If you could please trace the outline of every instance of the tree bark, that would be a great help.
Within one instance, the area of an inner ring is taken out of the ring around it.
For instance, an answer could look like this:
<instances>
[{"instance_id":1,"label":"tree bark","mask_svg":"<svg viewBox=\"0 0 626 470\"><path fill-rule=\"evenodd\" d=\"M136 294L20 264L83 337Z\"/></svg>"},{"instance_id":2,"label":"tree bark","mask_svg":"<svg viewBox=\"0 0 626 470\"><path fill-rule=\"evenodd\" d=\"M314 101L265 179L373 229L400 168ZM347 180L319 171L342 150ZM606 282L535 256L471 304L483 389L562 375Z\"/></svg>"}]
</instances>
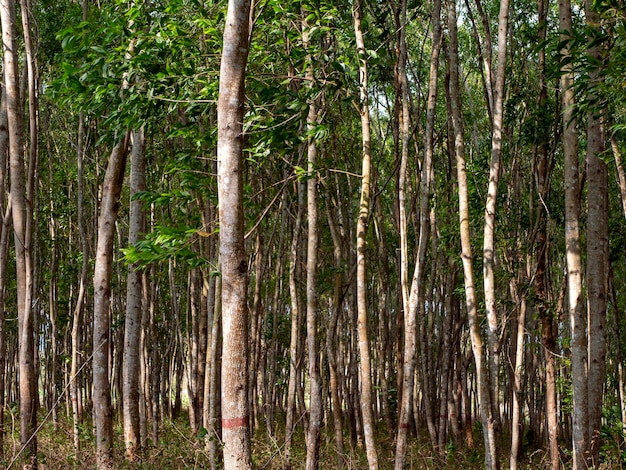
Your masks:
<instances>
[{"instance_id":1,"label":"tree bark","mask_svg":"<svg viewBox=\"0 0 626 470\"><path fill-rule=\"evenodd\" d=\"M251 6L250 0L229 0L224 33L219 85L218 112L218 189L220 236L220 260L222 268L222 327L223 335L222 358L222 426L224 449L224 467L230 469L252 469L248 396L248 317L247 296L248 270L244 240L243 187L243 127L245 84L245 72L249 48L250 29L249 22Z\"/></svg>"},{"instance_id":2,"label":"tree bark","mask_svg":"<svg viewBox=\"0 0 626 470\"><path fill-rule=\"evenodd\" d=\"M454 142L457 165L457 172L459 199L459 212L461 247L461 256L463 264L465 293L473 355L476 367L478 399L485 446L485 467L489 470L498 469L494 426L490 395L488 371L484 359L483 343L480 331L473 268L470 232L470 221L467 177L459 85L458 46L456 4L455 0L447 0L447 5L449 40L448 55L450 79L450 101L454 134Z\"/></svg>"},{"instance_id":3,"label":"tree bark","mask_svg":"<svg viewBox=\"0 0 626 470\"><path fill-rule=\"evenodd\" d=\"M500 391L499 384L499 370L500 366L499 349L498 315L496 304L496 283L494 269L496 260L495 251L495 240L496 206L502 156L502 132L504 113L504 100L507 52L509 0L501 0L498 21L498 59L493 100L493 119L489 179L484 217L483 258L483 278L485 303L487 322L487 331L492 412L497 427L500 423L499 410Z\"/></svg>"},{"instance_id":4,"label":"tree bark","mask_svg":"<svg viewBox=\"0 0 626 470\"><path fill-rule=\"evenodd\" d=\"M297 286L297 267L299 263L299 243L304 207L304 199L305 191L303 182L299 181L296 183L297 193L297 201L296 216L293 229L290 251L289 268L290 314L290 333L289 358L289 372L286 407L285 450L286 467L290 469L291 461L291 452L293 433L295 432L296 392L298 377L299 363L300 325L300 297Z\"/></svg>"},{"instance_id":5,"label":"tree bark","mask_svg":"<svg viewBox=\"0 0 626 470\"><path fill-rule=\"evenodd\" d=\"M127 461L134 462L138 457L137 453L141 446L139 419L140 338L144 306L142 300L143 296L142 273L137 262L128 266L126 312L124 338L123 363L123 398L124 438ZM146 186L145 177L145 150L146 146L143 127L132 132L130 188L131 199L130 204L128 245L131 246L137 243L145 229L145 217L142 200L132 198L138 193L145 190Z\"/></svg>"},{"instance_id":6,"label":"tree bark","mask_svg":"<svg viewBox=\"0 0 626 470\"><path fill-rule=\"evenodd\" d=\"M395 469L403 469L405 465L408 442L409 421L412 413L412 399L414 388L414 380L417 351L416 336L413 332L417 330L417 314L424 302L424 287L425 267L430 221L430 180L432 169L432 159L434 152L434 133L435 113L438 90L438 78L439 58L442 40L440 19L441 13L441 2L436 0L433 5L432 19L433 25L433 41L430 64L430 68L425 139L425 152L422 166L420 204L420 221L418 247L414 272L409 293L404 312L404 349L402 371L402 396L396 445ZM434 429L429 429L432 440L436 443L436 433L434 426L430 401L430 393L424 393L424 404L431 416L429 421ZM401 14L403 24L406 20L406 5L403 1ZM423 392L430 391L423 376L424 385ZM420 322L420 331L424 332L423 318ZM403 139L403 148L409 143ZM407 255L408 251L404 251L403 259ZM405 39L403 35L401 40L404 44ZM425 339L422 333L421 340ZM402 270L407 268L402 266Z\"/></svg>"},{"instance_id":7,"label":"tree bark","mask_svg":"<svg viewBox=\"0 0 626 470\"><path fill-rule=\"evenodd\" d=\"M564 65L560 79L563 115L564 184L565 188L565 230L568 306L571 334L571 351L573 398L572 428L573 450L573 470L582 470L587 468L588 434L588 402L586 321L582 288L582 275L581 246L579 224L580 200L577 123L573 110L575 102L574 77L573 67L571 63ZM564 48L561 52L564 57L570 57L569 42L572 38L571 4L569 0L559 0L559 27Z\"/></svg>"},{"instance_id":8,"label":"tree bark","mask_svg":"<svg viewBox=\"0 0 626 470\"><path fill-rule=\"evenodd\" d=\"M24 461L36 464L37 440L34 434L36 424L37 392L34 357L35 351L33 314L31 306L31 276L29 272L31 261L31 242L28 238L31 214L28 208L25 167L23 150L24 140L24 111L20 91L18 71L18 54L16 32L16 6L14 0L1 0L0 5L0 13L4 54L4 80L8 122L9 146L11 206L15 245L19 352L20 443L25 450L23 457Z\"/></svg>"},{"instance_id":9,"label":"tree bark","mask_svg":"<svg viewBox=\"0 0 626 470\"><path fill-rule=\"evenodd\" d=\"M112 457L112 444L113 436L110 385L110 317L111 275L113 255L113 246L117 216L123 181L129 137L128 133L116 144L111 153L103 183L99 221L93 284L94 288L93 354L93 400L96 434L96 450L97 468L102 469L113 468Z\"/></svg>"},{"instance_id":10,"label":"tree bark","mask_svg":"<svg viewBox=\"0 0 626 470\"><path fill-rule=\"evenodd\" d=\"M608 169L603 156L605 149L604 118L602 110L596 109L592 106L587 115L587 149L586 153L587 169L587 261L586 265L588 308L588 412L589 418L588 429L590 466L597 467L600 463L602 403L605 380L606 324L608 289L609 252L608 221ZM588 41L594 41L600 32L600 16L591 0L585 0L585 14L589 37ZM598 87L602 81L603 70L600 65L593 65L593 69L589 72L590 81L587 92L587 100L591 102L597 100ZM592 44L587 51L590 64L601 64L603 57L602 45Z\"/></svg>"},{"instance_id":11,"label":"tree bark","mask_svg":"<svg viewBox=\"0 0 626 470\"><path fill-rule=\"evenodd\" d=\"M369 468L373 470L378 470L378 458L374 436L375 426L372 408L372 379L370 345L368 331L367 278L366 256L368 223L370 212L371 156L371 138L368 93L367 57L361 24L362 18L362 8L360 0L355 0L353 7L353 20L359 63L359 96L360 102L358 106L361 120L362 144L362 160L361 193L356 231L357 271L357 330L359 349L360 365L359 374L361 386L361 397L360 401L366 450Z\"/></svg>"}]
</instances>

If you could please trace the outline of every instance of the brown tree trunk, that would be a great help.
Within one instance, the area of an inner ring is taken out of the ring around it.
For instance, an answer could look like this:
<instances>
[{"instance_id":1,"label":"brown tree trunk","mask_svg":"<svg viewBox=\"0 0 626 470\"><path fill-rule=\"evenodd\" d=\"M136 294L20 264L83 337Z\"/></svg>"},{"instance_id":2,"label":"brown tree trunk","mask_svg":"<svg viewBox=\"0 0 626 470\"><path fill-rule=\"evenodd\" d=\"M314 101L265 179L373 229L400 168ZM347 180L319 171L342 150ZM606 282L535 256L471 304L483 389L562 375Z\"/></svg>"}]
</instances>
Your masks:
<instances>
[{"instance_id":1,"label":"brown tree trunk","mask_svg":"<svg viewBox=\"0 0 626 470\"><path fill-rule=\"evenodd\" d=\"M230 469L251 469L251 442L248 403L248 317L247 296L248 270L244 239L243 188L243 127L245 84L245 72L249 48L250 33L249 20L251 7L250 0L229 0L224 33L219 85L218 114L218 190L220 235L220 260L222 268L222 326L223 336L222 359L222 427L224 450L224 467Z\"/></svg>"}]
</instances>

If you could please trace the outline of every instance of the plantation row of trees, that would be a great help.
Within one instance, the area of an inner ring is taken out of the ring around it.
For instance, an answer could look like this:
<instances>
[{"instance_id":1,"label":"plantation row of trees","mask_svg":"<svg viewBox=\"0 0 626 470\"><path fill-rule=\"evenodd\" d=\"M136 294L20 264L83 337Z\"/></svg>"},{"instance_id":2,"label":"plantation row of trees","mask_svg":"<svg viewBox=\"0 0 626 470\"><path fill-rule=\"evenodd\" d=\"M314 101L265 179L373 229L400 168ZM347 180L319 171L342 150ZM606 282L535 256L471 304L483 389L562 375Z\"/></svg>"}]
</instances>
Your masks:
<instances>
[{"instance_id":1,"label":"plantation row of trees","mask_svg":"<svg viewBox=\"0 0 626 470\"><path fill-rule=\"evenodd\" d=\"M411 449L426 441L431 460L450 465L461 455L476 456L484 468L588 468L616 464L626 456L626 402L621 331L626 327L626 179L621 161L626 129L626 9L622 0L546 1L435 0L431 2L190 0L148 1L0 0L3 46L0 142L0 458L5 466L34 466L51 458L37 446L42 426L68 430L73 451L62 464L114 468L156 458L165 426L186 415L190 448L204 447L201 464L211 468L411 468L428 465Z\"/></svg>"}]
</instances>

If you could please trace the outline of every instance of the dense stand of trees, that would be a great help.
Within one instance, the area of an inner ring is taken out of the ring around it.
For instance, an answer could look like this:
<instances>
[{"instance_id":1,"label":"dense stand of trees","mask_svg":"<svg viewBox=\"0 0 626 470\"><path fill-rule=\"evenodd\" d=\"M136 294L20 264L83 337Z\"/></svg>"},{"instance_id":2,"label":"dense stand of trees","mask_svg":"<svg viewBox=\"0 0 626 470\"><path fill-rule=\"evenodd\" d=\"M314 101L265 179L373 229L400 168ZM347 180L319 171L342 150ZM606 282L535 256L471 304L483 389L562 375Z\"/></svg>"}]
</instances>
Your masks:
<instances>
[{"instance_id":1,"label":"dense stand of trees","mask_svg":"<svg viewBox=\"0 0 626 470\"><path fill-rule=\"evenodd\" d=\"M34 466L45 457L38 446L39 425L66 426L74 452L64 464L84 465L85 448L94 450L90 463L105 469L142 461L161 443L164 424L185 417L191 446L204 449L204 464L213 468L402 468L425 465L410 448L426 441L431 455L475 454L484 468L587 468L621 462L626 448L626 396L623 371L626 319L626 180L621 156L626 142L626 9L622 0L586 1L366 1L102 1L0 0L3 54L0 141L0 466ZM259 446L273 449L260 460Z\"/></svg>"}]
</instances>

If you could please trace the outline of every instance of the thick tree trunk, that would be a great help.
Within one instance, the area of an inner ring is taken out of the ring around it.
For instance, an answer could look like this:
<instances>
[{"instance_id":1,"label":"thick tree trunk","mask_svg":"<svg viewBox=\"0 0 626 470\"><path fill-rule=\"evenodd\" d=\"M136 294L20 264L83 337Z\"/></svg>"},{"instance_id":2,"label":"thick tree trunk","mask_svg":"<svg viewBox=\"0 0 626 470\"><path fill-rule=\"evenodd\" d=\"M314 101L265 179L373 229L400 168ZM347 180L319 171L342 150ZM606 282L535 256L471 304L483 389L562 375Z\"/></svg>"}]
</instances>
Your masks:
<instances>
[{"instance_id":1,"label":"thick tree trunk","mask_svg":"<svg viewBox=\"0 0 626 470\"><path fill-rule=\"evenodd\" d=\"M124 174L129 137L128 133L116 145L111 153L103 183L102 198L98 223L98 233L93 283L94 287L93 355L93 399L97 465L99 469L112 468L112 442L113 436L110 385L110 315L111 275L115 229Z\"/></svg>"},{"instance_id":2,"label":"thick tree trunk","mask_svg":"<svg viewBox=\"0 0 626 470\"><path fill-rule=\"evenodd\" d=\"M247 296L248 270L244 240L243 185L243 130L245 79L245 72L249 48L249 21L251 5L249 0L229 0L224 33L219 85L218 114L218 189L220 236L220 260L222 268L222 326L223 336L222 359L222 428L224 448L224 467L230 469L248 469L252 467L248 399L248 317Z\"/></svg>"},{"instance_id":3,"label":"thick tree trunk","mask_svg":"<svg viewBox=\"0 0 626 470\"><path fill-rule=\"evenodd\" d=\"M123 398L124 438L127 460L133 462L138 458L137 453L141 446L139 423L140 338L144 306L142 302L143 295L142 274L137 263L133 263L128 267L126 309L123 358ZM145 229L145 218L142 201L132 198L138 193L145 190L145 145L144 129L140 128L132 133L130 188L131 199L130 204L128 245L131 246L138 242Z\"/></svg>"},{"instance_id":4,"label":"thick tree trunk","mask_svg":"<svg viewBox=\"0 0 626 470\"><path fill-rule=\"evenodd\" d=\"M360 0L355 0L353 7L353 19L359 63L359 70L360 102L358 107L360 112L362 139L362 161L361 194L356 232L357 270L357 309L358 315L357 328L360 362L359 374L361 386L361 410L363 421L363 430L369 467L372 470L378 469L378 458L374 436L375 426L372 408L372 379L370 346L368 330L367 278L366 257L368 221L370 213L371 157L371 140L368 92L367 57L361 25L362 11Z\"/></svg>"}]
</instances>

